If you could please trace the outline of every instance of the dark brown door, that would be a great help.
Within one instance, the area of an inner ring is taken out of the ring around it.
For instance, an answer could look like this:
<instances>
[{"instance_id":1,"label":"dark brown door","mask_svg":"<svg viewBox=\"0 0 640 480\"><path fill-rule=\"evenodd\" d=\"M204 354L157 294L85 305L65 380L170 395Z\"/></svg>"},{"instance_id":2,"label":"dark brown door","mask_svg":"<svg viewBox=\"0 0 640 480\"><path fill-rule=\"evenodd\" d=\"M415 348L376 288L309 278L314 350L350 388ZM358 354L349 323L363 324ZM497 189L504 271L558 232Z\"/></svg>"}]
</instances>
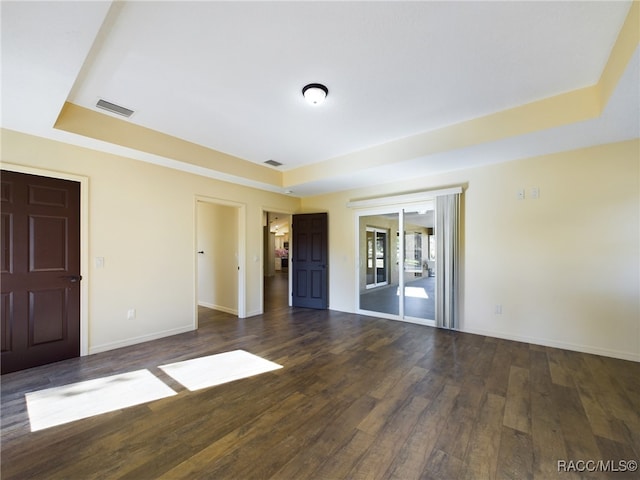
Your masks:
<instances>
[{"instance_id":1,"label":"dark brown door","mask_svg":"<svg viewBox=\"0 0 640 480\"><path fill-rule=\"evenodd\" d=\"M1 199L1 281L1 372L6 373L79 356L80 348L80 184L76 182L4 171L0 172L2 188Z\"/></svg>"},{"instance_id":2,"label":"dark brown door","mask_svg":"<svg viewBox=\"0 0 640 480\"><path fill-rule=\"evenodd\" d=\"M326 213L318 213L314 214L305 214L293 215L292 230L293 245L292 272L292 291L293 299L292 303L294 307L303 307L319 309L326 309L328 305L328 228Z\"/></svg>"}]
</instances>

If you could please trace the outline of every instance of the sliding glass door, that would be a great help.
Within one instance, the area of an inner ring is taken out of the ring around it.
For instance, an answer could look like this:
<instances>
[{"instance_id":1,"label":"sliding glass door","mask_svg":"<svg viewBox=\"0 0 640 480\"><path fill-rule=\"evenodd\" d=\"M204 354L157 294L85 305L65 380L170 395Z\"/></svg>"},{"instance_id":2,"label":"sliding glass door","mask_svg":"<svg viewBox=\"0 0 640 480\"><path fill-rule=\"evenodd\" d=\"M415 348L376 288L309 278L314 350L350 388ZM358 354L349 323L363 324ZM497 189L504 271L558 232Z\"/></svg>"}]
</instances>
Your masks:
<instances>
[{"instance_id":1,"label":"sliding glass door","mask_svg":"<svg viewBox=\"0 0 640 480\"><path fill-rule=\"evenodd\" d=\"M458 254L461 187L455 187L448 189L367 200L357 200L349 203L350 208L355 208L358 260L357 309L360 313L451 329L457 328L458 316L458 272L460 268Z\"/></svg>"},{"instance_id":2,"label":"sliding glass door","mask_svg":"<svg viewBox=\"0 0 640 480\"><path fill-rule=\"evenodd\" d=\"M397 253L397 234L399 226L399 218L397 213L391 212L381 212L381 214L361 216L359 220L360 269L359 276L359 305L361 309L394 316L399 314L399 299L396 293L398 274Z\"/></svg>"},{"instance_id":3,"label":"sliding glass door","mask_svg":"<svg viewBox=\"0 0 640 480\"><path fill-rule=\"evenodd\" d=\"M399 208L394 211L389 210L370 215L359 216L360 254L360 266L359 309L395 318L399 317L422 323L432 324L435 318L435 259L429 256L429 243L433 235L433 226L434 218L432 205L423 205L413 208Z\"/></svg>"},{"instance_id":4,"label":"sliding glass door","mask_svg":"<svg viewBox=\"0 0 640 480\"><path fill-rule=\"evenodd\" d=\"M427 206L420 208L410 208L403 209L404 254L403 271L403 307L404 318L431 322L435 321L435 257L431 258L429 244L433 240L434 222L434 211Z\"/></svg>"}]
</instances>

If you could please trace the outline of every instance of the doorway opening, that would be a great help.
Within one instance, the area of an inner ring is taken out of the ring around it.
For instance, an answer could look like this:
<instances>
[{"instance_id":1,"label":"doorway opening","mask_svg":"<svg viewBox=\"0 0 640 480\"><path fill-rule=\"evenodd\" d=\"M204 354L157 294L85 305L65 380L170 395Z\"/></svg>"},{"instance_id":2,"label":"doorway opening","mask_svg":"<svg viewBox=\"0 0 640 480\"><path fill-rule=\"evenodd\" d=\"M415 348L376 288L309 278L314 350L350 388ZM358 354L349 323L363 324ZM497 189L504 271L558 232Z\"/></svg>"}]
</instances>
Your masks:
<instances>
[{"instance_id":1,"label":"doorway opening","mask_svg":"<svg viewBox=\"0 0 640 480\"><path fill-rule=\"evenodd\" d=\"M196 307L194 315L195 328L198 326L198 307L204 307L232 314L242 318L246 317L245 293L245 205L203 197L196 197Z\"/></svg>"},{"instance_id":2,"label":"doorway opening","mask_svg":"<svg viewBox=\"0 0 640 480\"><path fill-rule=\"evenodd\" d=\"M290 307L290 262L292 250L291 239L291 214L287 213L264 210L263 215L263 273L262 296L263 313Z\"/></svg>"}]
</instances>

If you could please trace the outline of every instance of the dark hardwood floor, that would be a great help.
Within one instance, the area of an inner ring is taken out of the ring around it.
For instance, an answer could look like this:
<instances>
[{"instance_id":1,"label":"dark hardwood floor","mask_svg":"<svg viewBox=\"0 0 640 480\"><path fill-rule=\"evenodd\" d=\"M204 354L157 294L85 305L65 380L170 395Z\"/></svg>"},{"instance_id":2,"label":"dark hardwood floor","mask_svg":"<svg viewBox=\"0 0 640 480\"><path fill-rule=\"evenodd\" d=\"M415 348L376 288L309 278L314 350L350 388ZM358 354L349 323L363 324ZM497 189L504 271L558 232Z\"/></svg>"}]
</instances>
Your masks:
<instances>
[{"instance_id":1,"label":"dark hardwood floor","mask_svg":"<svg viewBox=\"0 0 640 480\"><path fill-rule=\"evenodd\" d=\"M558 472L558 461L612 460L640 460L640 364L625 361L338 312L287 308L286 304L274 302L263 316L240 320L228 314L201 309L199 331L2 376L2 479L87 479L94 478L321 479L392 478L400 479L571 478L637 478L638 473ZM166 381L179 394L168 398L31 433L24 398L26 392L144 368ZM280 370L191 393L159 371L157 365L241 348L284 366Z\"/></svg>"},{"instance_id":2,"label":"dark hardwood floor","mask_svg":"<svg viewBox=\"0 0 640 480\"><path fill-rule=\"evenodd\" d=\"M283 271L277 271L273 276L264 276L264 301L263 312L268 313L273 312L284 308L288 308L289 302L289 298L288 293L289 289L288 282L288 270Z\"/></svg>"}]
</instances>

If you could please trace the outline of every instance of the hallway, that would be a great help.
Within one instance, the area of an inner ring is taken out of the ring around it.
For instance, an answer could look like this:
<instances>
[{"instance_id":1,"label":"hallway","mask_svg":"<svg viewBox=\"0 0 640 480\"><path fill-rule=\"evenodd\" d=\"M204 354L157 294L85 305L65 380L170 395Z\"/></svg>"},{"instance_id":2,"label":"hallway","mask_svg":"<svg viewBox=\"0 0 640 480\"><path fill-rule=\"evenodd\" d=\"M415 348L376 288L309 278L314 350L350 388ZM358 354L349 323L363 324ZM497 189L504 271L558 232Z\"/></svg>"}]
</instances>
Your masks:
<instances>
[{"instance_id":1,"label":"hallway","mask_svg":"<svg viewBox=\"0 0 640 480\"><path fill-rule=\"evenodd\" d=\"M288 272L284 271L276 271L274 276L264 276L264 312L266 313L289 308L288 301Z\"/></svg>"}]
</instances>

